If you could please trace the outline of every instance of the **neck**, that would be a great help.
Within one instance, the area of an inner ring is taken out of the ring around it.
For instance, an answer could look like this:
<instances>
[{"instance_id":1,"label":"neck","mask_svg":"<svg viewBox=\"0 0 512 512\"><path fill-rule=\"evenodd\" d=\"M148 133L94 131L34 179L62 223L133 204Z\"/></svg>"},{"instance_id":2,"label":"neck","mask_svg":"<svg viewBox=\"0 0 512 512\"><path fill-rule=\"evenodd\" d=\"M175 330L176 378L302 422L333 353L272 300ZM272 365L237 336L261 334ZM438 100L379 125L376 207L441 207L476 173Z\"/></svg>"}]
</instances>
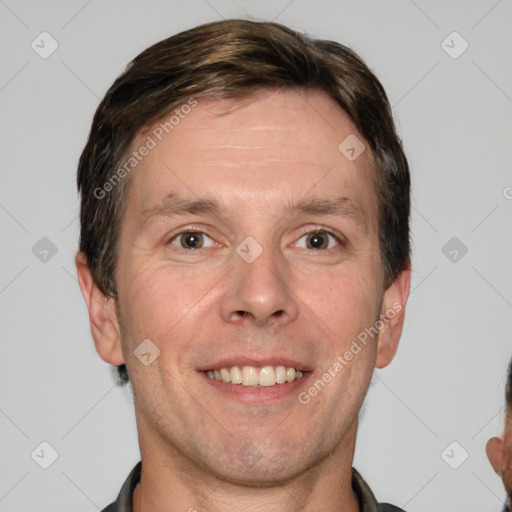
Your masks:
<instances>
[{"instance_id":1,"label":"neck","mask_svg":"<svg viewBox=\"0 0 512 512\"><path fill-rule=\"evenodd\" d=\"M142 461L142 470L140 483L135 490L133 498L133 512L170 512L177 511L200 512L231 512L239 510L274 512L310 512L320 510L327 512L358 512L359 504L351 485L351 473L357 427L357 421L347 434L330 455L318 461L306 470L286 480L250 485L227 478L221 478L196 463L160 438L156 438L142 434L146 430L139 425L139 438Z\"/></svg>"}]
</instances>

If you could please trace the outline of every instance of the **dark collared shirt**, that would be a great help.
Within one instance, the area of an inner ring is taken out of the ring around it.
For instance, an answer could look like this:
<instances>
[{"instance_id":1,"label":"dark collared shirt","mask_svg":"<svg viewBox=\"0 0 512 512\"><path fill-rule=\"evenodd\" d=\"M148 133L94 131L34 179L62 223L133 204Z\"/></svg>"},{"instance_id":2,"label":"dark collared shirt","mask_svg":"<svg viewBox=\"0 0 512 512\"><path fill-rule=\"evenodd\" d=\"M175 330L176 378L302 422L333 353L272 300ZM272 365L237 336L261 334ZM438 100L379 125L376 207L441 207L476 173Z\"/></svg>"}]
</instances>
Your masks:
<instances>
[{"instance_id":1,"label":"dark collared shirt","mask_svg":"<svg viewBox=\"0 0 512 512\"><path fill-rule=\"evenodd\" d=\"M389 504L379 504L376 499L373 493L361 476L353 467L352 470L352 487L358 498L360 505L360 512L405 512L401 509ZM141 477L141 461L132 470L122 487L116 501L105 508L102 512L133 512L133 492Z\"/></svg>"}]
</instances>

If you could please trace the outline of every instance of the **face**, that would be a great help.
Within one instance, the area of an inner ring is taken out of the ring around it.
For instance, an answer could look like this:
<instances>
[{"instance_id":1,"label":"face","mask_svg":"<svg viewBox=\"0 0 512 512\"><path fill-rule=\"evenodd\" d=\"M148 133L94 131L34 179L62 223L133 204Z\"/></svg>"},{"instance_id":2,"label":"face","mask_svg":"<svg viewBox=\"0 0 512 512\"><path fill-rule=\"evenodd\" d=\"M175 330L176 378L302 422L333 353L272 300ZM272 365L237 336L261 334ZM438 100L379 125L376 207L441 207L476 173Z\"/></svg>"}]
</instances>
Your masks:
<instances>
[{"instance_id":1,"label":"face","mask_svg":"<svg viewBox=\"0 0 512 512\"><path fill-rule=\"evenodd\" d=\"M512 505L512 413L508 412L506 416L505 426L503 438L494 437L488 441L486 449L488 457L495 471L502 478L508 497L510 505Z\"/></svg>"},{"instance_id":2,"label":"face","mask_svg":"<svg viewBox=\"0 0 512 512\"><path fill-rule=\"evenodd\" d=\"M505 441L504 440L505 447L504 464L504 468L502 476L505 487L509 498L511 506L512 504L512 418L509 416L506 428Z\"/></svg>"},{"instance_id":3,"label":"face","mask_svg":"<svg viewBox=\"0 0 512 512\"><path fill-rule=\"evenodd\" d=\"M350 134L362 138L339 107L321 92L265 92L243 102L202 100L160 141L153 135L158 123L132 143L138 149L151 137L158 143L132 172L126 198L127 205L122 222L116 278L118 285L118 318L112 312L93 332L99 354L111 364L127 363L134 391L141 449L158 446L225 480L259 484L293 477L316 465L331 453L349 453L353 449L358 415L375 365L382 367L391 361L398 343L410 276L406 271L385 291L377 228L377 203L368 148L352 162L337 148ZM343 357L358 337L392 309L393 317L351 357ZM308 391L328 372L332 378L313 392ZM145 355L146 365L133 354L139 345ZM344 368L335 365L341 355Z\"/></svg>"}]
</instances>

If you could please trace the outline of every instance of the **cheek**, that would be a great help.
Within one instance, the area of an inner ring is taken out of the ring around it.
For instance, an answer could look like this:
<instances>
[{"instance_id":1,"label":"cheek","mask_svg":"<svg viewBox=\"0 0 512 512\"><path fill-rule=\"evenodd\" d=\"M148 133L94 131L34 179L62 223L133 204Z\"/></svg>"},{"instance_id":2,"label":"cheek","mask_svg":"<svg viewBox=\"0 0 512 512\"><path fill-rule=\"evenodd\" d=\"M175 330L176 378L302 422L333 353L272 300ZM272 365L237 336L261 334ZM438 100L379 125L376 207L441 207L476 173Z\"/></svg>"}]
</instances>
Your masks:
<instances>
[{"instance_id":1,"label":"cheek","mask_svg":"<svg viewBox=\"0 0 512 512\"><path fill-rule=\"evenodd\" d=\"M168 264L164 262L154 266L149 262L139 268L137 272L132 272L126 280L127 286L123 291L125 299L124 304L127 318L126 329L132 338L141 339L149 338L163 350L171 343L174 349L182 345L188 345L195 335L197 328L208 314L213 310L212 299L208 293L217 280L212 273L204 273L194 276L186 276L178 269L170 269Z\"/></svg>"},{"instance_id":2,"label":"cheek","mask_svg":"<svg viewBox=\"0 0 512 512\"><path fill-rule=\"evenodd\" d=\"M119 290L120 305L123 316L125 331L129 333L130 337L137 339L141 338L158 339L161 335L162 330L175 316L174 307L180 304L177 287L170 284L161 271L157 272L148 265L137 267L133 264L132 268L127 268L121 276Z\"/></svg>"},{"instance_id":3,"label":"cheek","mask_svg":"<svg viewBox=\"0 0 512 512\"><path fill-rule=\"evenodd\" d=\"M378 318L380 302L379 295L373 276L363 273L358 269L345 268L341 271L328 274L303 284L304 289L310 288L311 292L307 296L311 298L312 304L319 314L325 316L327 323L335 326L336 335L342 334L338 331L346 332L348 327L355 329L363 329Z\"/></svg>"}]
</instances>

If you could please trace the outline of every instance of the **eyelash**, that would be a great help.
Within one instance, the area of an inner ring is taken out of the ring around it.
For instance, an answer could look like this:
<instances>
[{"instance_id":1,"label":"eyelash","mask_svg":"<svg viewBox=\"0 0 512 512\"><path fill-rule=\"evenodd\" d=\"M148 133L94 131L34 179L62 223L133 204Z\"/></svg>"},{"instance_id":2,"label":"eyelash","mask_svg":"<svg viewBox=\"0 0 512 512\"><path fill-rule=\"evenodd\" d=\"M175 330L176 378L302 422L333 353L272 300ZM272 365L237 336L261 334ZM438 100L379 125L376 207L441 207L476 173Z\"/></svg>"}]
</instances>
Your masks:
<instances>
[{"instance_id":1,"label":"eyelash","mask_svg":"<svg viewBox=\"0 0 512 512\"><path fill-rule=\"evenodd\" d=\"M299 238L299 240L307 234L312 234L321 232L334 238L341 248L342 247L346 246L346 239L341 235L337 234L325 227L317 224L312 230L310 227L302 229ZM165 244L172 244L172 242L182 235L192 233L199 233L207 236L212 240L214 239L207 232L199 228L191 227L172 235ZM202 249L186 249L182 247L175 247L175 249L186 254L193 254ZM334 248L327 249L305 249L314 252L328 251Z\"/></svg>"}]
</instances>

